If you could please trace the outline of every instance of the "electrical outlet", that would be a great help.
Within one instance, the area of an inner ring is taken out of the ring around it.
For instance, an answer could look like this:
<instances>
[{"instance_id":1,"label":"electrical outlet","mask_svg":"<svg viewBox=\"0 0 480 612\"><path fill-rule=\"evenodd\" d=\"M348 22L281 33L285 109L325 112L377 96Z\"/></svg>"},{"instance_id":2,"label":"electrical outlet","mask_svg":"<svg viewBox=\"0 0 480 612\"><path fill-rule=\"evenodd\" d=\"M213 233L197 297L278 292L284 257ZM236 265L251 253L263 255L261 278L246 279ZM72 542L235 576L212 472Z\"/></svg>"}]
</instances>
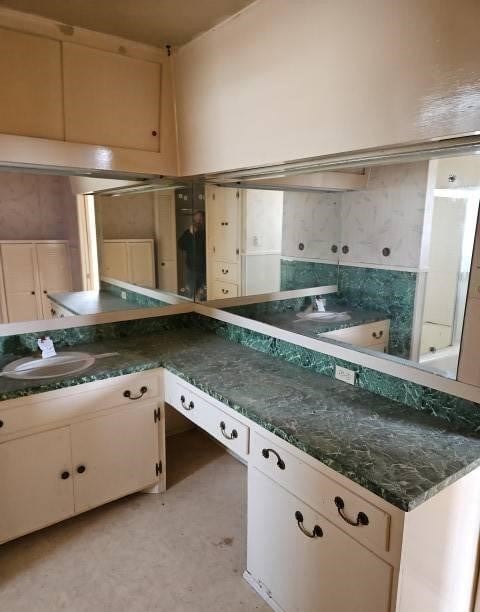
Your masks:
<instances>
[{"instance_id":1,"label":"electrical outlet","mask_svg":"<svg viewBox=\"0 0 480 612\"><path fill-rule=\"evenodd\" d=\"M125 291L121 291L121 299L125 300L127 299L127 295Z\"/></svg>"},{"instance_id":2,"label":"electrical outlet","mask_svg":"<svg viewBox=\"0 0 480 612\"><path fill-rule=\"evenodd\" d=\"M351 385L356 385L356 380L357 374L355 371L339 366L335 366L335 378Z\"/></svg>"}]
</instances>

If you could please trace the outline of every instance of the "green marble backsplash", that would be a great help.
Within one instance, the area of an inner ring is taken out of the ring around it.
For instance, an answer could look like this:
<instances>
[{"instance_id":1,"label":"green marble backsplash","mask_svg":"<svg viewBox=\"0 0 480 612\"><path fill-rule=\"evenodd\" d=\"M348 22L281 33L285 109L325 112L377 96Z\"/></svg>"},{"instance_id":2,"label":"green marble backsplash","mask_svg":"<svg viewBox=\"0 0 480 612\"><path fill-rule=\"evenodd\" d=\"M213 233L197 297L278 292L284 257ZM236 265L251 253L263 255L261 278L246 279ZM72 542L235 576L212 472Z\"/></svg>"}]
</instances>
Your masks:
<instances>
[{"instance_id":1,"label":"green marble backsplash","mask_svg":"<svg viewBox=\"0 0 480 612\"><path fill-rule=\"evenodd\" d=\"M287 290L319 286L325 284L338 286L338 296L329 296L329 300L341 305L346 304L357 309L382 312L390 319L390 335L388 352L392 355L408 359L410 355L417 275L413 272L391 270L310 262L281 260L281 290Z\"/></svg>"},{"instance_id":2,"label":"green marble backsplash","mask_svg":"<svg viewBox=\"0 0 480 612\"><path fill-rule=\"evenodd\" d=\"M158 307L169 306L172 305L159 299L153 298L137 292L125 289L104 281L101 281L101 289L119 297L122 297L122 293L126 293L126 301L140 305L146 308L151 307Z\"/></svg>"},{"instance_id":3,"label":"green marble backsplash","mask_svg":"<svg viewBox=\"0 0 480 612\"><path fill-rule=\"evenodd\" d=\"M241 327L197 314L191 314L191 324L211 331L228 340L268 354L334 379L336 365L344 366L357 372L357 383L358 387L409 406L420 411L435 415L456 426L467 427L476 432L480 432L480 404L460 398L356 364Z\"/></svg>"}]
</instances>

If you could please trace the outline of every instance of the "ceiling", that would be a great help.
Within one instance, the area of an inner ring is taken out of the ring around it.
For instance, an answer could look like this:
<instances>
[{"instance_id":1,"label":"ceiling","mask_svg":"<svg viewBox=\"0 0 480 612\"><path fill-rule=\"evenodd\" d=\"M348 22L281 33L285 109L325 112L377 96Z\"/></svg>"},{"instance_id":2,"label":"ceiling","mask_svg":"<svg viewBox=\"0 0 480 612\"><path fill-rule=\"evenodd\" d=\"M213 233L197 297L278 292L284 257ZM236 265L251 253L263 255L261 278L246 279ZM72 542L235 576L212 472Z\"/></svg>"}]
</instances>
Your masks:
<instances>
[{"instance_id":1,"label":"ceiling","mask_svg":"<svg viewBox=\"0 0 480 612\"><path fill-rule=\"evenodd\" d=\"M254 0L0 0L0 6L38 15L68 24L126 38L148 44L158 46L169 44L176 46L182 45L250 4Z\"/></svg>"}]
</instances>

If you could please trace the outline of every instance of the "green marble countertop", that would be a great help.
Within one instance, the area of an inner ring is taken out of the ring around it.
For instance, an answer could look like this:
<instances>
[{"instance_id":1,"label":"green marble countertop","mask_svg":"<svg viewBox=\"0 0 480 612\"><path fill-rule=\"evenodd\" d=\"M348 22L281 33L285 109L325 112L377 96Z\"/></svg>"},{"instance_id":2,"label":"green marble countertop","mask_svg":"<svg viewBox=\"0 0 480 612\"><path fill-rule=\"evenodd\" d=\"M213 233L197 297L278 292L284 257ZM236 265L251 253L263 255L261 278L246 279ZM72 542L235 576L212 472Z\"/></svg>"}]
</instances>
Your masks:
<instances>
[{"instance_id":1,"label":"green marble countertop","mask_svg":"<svg viewBox=\"0 0 480 612\"><path fill-rule=\"evenodd\" d=\"M166 331L160 335L129 337L76 346L72 350L100 353L118 351L120 355L100 360L93 366L79 375L46 381L22 381L0 378L0 399L4 400L163 366L179 376L343 475L405 511L411 510L453 482L480 465L480 436L454 427L444 420L423 413L412 408L223 339L210 332L191 328ZM3 355L0 361L0 368L13 359L14 355Z\"/></svg>"},{"instance_id":2,"label":"green marble countertop","mask_svg":"<svg viewBox=\"0 0 480 612\"><path fill-rule=\"evenodd\" d=\"M145 308L146 307L134 302L125 300L107 291L98 291L59 292L48 294L48 298L60 306L66 309L75 315L82 315L97 314L105 312L120 311Z\"/></svg>"}]
</instances>

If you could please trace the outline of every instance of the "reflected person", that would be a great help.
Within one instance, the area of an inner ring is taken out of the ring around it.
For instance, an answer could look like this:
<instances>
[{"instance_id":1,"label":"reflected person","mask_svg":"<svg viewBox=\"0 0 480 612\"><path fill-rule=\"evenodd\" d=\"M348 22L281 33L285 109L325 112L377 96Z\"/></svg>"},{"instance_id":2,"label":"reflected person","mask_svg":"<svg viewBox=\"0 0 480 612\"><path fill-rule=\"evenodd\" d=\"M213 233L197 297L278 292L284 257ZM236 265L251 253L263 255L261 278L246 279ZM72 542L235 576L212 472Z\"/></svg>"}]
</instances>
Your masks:
<instances>
[{"instance_id":1,"label":"reflected person","mask_svg":"<svg viewBox=\"0 0 480 612\"><path fill-rule=\"evenodd\" d=\"M178 240L178 247L185 253L186 277L186 282L185 293L199 301L206 300L206 244L205 221L205 213L200 210L196 210L193 216L193 222L188 229L185 230Z\"/></svg>"}]
</instances>

